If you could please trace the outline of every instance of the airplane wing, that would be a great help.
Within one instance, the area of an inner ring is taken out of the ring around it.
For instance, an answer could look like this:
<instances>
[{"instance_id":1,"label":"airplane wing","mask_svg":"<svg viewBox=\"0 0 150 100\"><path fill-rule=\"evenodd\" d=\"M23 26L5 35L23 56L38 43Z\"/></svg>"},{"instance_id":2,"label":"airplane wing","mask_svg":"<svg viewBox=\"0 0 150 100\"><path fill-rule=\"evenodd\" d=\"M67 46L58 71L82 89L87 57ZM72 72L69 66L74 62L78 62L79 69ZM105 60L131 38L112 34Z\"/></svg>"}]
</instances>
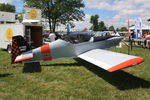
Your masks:
<instances>
[{"instance_id":1,"label":"airplane wing","mask_svg":"<svg viewBox=\"0 0 150 100\"><path fill-rule=\"evenodd\" d=\"M98 49L94 49L94 50L89 51L79 55L78 57L83 59L102 68L110 72L111 72L121 69L129 67L140 63L144 61L144 59L143 58L129 55L118 53L105 50Z\"/></svg>"}]
</instances>

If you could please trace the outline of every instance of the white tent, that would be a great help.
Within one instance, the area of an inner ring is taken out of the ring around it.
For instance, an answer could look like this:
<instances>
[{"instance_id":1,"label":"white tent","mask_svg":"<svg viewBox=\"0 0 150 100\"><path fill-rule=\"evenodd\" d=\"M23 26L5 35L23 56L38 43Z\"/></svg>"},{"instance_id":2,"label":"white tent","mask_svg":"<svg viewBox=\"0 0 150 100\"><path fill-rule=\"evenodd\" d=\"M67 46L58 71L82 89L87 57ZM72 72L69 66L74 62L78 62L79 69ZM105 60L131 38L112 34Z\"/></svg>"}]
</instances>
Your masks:
<instances>
[{"instance_id":1,"label":"white tent","mask_svg":"<svg viewBox=\"0 0 150 100\"><path fill-rule=\"evenodd\" d=\"M146 34L144 33L149 33L150 31L150 26L146 25L143 24L142 27L142 35ZM131 28L130 26L130 31L134 31L135 27L136 26L132 26ZM140 26L138 24L137 29L138 33L140 30Z\"/></svg>"},{"instance_id":2,"label":"white tent","mask_svg":"<svg viewBox=\"0 0 150 100\"><path fill-rule=\"evenodd\" d=\"M150 26L146 25L143 24L142 26L142 30L150 30ZM134 30L135 28L135 26L133 26L129 28L131 29L129 30ZM137 29L138 30L140 30L140 26L138 24Z\"/></svg>"}]
</instances>

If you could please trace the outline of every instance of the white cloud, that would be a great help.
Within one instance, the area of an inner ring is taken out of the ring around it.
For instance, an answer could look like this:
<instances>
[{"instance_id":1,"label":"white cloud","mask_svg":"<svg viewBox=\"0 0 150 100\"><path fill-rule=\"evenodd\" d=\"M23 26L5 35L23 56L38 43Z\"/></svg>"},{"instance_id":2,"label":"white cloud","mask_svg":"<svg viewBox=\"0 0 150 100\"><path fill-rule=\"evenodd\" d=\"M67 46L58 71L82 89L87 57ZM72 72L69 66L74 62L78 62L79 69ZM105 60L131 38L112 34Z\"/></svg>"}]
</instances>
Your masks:
<instances>
[{"instance_id":1,"label":"white cloud","mask_svg":"<svg viewBox=\"0 0 150 100\"><path fill-rule=\"evenodd\" d=\"M84 20L85 21L76 21L74 22L75 26L75 28L73 29L78 30L83 30L84 28L88 28L89 29L92 25L92 24L88 22L90 22L90 18L91 16L87 14L86 13Z\"/></svg>"},{"instance_id":2,"label":"white cloud","mask_svg":"<svg viewBox=\"0 0 150 100\"><path fill-rule=\"evenodd\" d=\"M112 7L105 1L109 1L107 0L85 0L86 6L86 7L91 8L105 9L110 9Z\"/></svg>"},{"instance_id":3,"label":"white cloud","mask_svg":"<svg viewBox=\"0 0 150 100\"><path fill-rule=\"evenodd\" d=\"M75 24L75 27L70 30L76 30L80 31L86 28L89 29L92 25L92 24L88 22L90 22L90 18L91 16L87 14L86 13L84 20L85 21L76 21L72 22ZM63 30L67 27L63 25L62 25L58 27L59 30Z\"/></svg>"},{"instance_id":4,"label":"white cloud","mask_svg":"<svg viewBox=\"0 0 150 100\"><path fill-rule=\"evenodd\" d=\"M115 11L118 13L109 21L111 22L107 22L110 20L105 19L103 19L107 21L106 22L112 25L112 24L116 26L126 25L126 23L123 24L123 22L127 22L125 21L129 18L127 17L134 17L132 16L141 17L143 20L143 22L147 22L146 21L150 15L149 10L150 12L150 5L149 7L150 1L150 0L84 0L85 4L86 2L86 7L89 8L95 8L100 10L104 10ZM120 20L124 20L124 21L120 21Z\"/></svg>"},{"instance_id":5,"label":"white cloud","mask_svg":"<svg viewBox=\"0 0 150 100\"><path fill-rule=\"evenodd\" d=\"M0 3L10 3L14 1L22 1L20 0L0 0Z\"/></svg>"},{"instance_id":6,"label":"white cloud","mask_svg":"<svg viewBox=\"0 0 150 100\"><path fill-rule=\"evenodd\" d=\"M11 3L13 1L11 0L0 0L0 3Z\"/></svg>"},{"instance_id":7,"label":"white cloud","mask_svg":"<svg viewBox=\"0 0 150 100\"><path fill-rule=\"evenodd\" d=\"M143 21L145 24L149 24L150 26L150 22L146 22L148 21L146 20L150 18L150 12L149 14L150 8L149 3L150 5L150 0L84 0L85 4L86 7L89 8L93 8L97 9L102 10L114 11L118 13L111 18L110 18L109 14L107 18L100 19L105 21L106 25L113 25L117 27L123 26L127 26L127 21L128 17L141 17ZM82 21L74 22L76 26L75 27L74 29L78 29L81 30L85 28L90 28L91 26L90 22L89 24L90 19L90 15L86 14L85 19L85 21ZM20 0L0 0L0 3L12 3L12 1L22 1Z\"/></svg>"}]
</instances>

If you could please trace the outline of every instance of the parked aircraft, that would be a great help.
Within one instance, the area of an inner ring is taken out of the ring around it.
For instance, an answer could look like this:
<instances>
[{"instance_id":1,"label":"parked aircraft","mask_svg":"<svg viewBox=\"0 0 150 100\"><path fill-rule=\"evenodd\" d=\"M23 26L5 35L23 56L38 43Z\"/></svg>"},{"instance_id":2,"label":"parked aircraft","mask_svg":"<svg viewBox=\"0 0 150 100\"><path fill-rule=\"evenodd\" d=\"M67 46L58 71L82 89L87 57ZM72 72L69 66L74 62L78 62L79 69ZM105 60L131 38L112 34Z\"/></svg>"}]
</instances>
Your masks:
<instances>
[{"instance_id":1,"label":"parked aircraft","mask_svg":"<svg viewBox=\"0 0 150 100\"><path fill-rule=\"evenodd\" d=\"M111 35L105 36L99 36L95 37L91 35L85 34L69 34L60 39L59 39L51 43L46 44L40 47L30 50L30 46L27 43L22 36L17 36L13 37L12 46L12 63L16 63L20 62L25 63L39 62L44 61L48 61L60 59L72 58L76 58L78 57L87 61L110 72L129 67L140 63L144 61L144 59L140 57L133 56L120 53L118 53L106 50L115 47L121 42L122 38L123 37L109 36Z\"/></svg>"}]
</instances>

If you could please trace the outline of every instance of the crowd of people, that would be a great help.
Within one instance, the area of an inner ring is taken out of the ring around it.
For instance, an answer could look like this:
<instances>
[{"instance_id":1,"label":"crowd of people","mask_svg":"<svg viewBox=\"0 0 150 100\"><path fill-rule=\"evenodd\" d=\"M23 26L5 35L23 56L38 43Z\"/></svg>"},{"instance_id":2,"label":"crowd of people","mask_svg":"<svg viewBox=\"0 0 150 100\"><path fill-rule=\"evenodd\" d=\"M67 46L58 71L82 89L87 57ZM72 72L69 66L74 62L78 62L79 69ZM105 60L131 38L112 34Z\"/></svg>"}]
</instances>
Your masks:
<instances>
[{"instance_id":1,"label":"crowd of people","mask_svg":"<svg viewBox=\"0 0 150 100\"><path fill-rule=\"evenodd\" d=\"M150 31L149 33L145 33L142 37L140 33L137 33L137 34L133 31L131 34L131 39L136 39L134 38L139 39L144 39L144 47L146 48L150 48ZM138 41L138 45L141 45L141 43L142 42ZM135 41L134 40L134 42L135 42Z\"/></svg>"}]
</instances>

